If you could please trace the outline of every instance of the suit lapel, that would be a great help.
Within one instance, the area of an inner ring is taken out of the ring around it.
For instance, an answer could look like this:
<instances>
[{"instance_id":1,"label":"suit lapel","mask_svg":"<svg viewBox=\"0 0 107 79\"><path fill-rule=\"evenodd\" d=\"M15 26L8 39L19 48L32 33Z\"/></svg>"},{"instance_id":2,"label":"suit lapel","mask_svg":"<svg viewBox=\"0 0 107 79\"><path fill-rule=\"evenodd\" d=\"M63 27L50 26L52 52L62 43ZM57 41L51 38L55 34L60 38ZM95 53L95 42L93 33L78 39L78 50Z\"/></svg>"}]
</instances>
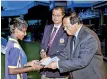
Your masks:
<instances>
[{"instance_id":1,"label":"suit lapel","mask_svg":"<svg viewBox=\"0 0 107 79\"><path fill-rule=\"evenodd\" d=\"M54 39L50 50L52 50L57 46L55 45L59 44L59 40L61 37L61 36L63 33L64 32L62 26L61 26L58 31Z\"/></svg>"},{"instance_id":2,"label":"suit lapel","mask_svg":"<svg viewBox=\"0 0 107 79\"><path fill-rule=\"evenodd\" d=\"M48 27L51 27L47 29L49 29L47 35L48 41L48 45L50 40L52 30L54 25L53 24Z\"/></svg>"},{"instance_id":3,"label":"suit lapel","mask_svg":"<svg viewBox=\"0 0 107 79\"><path fill-rule=\"evenodd\" d=\"M74 53L75 52L77 47L81 40L80 38L81 38L84 30L84 26L81 27L83 28L81 28L75 41L75 45L74 50L72 53Z\"/></svg>"},{"instance_id":4,"label":"suit lapel","mask_svg":"<svg viewBox=\"0 0 107 79\"><path fill-rule=\"evenodd\" d=\"M71 59L72 53L72 44L71 46L72 42L71 44L72 40L72 36L69 36L66 48L67 50L69 59Z\"/></svg>"},{"instance_id":5,"label":"suit lapel","mask_svg":"<svg viewBox=\"0 0 107 79\"><path fill-rule=\"evenodd\" d=\"M50 27L49 25L50 29L49 27L49 32L48 33L50 37L51 35L52 30L54 26L53 23Z\"/></svg>"},{"instance_id":6,"label":"suit lapel","mask_svg":"<svg viewBox=\"0 0 107 79\"><path fill-rule=\"evenodd\" d=\"M63 30L62 26L61 26L58 31L53 42L56 43L54 42L58 41L59 38L60 40L62 33L63 35Z\"/></svg>"}]
</instances>

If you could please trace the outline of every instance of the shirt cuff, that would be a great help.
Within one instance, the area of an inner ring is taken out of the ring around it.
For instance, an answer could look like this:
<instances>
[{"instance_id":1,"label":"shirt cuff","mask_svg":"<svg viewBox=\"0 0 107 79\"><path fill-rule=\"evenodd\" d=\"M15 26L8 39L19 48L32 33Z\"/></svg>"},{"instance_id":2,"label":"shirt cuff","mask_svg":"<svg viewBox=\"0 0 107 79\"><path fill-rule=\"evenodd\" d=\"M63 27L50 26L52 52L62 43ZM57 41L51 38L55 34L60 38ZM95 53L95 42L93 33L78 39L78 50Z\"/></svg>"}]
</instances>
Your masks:
<instances>
[{"instance_id":1,"label":"shirt cuff","mask_svg":"<svg viewBox=\"0 0 107 79\"><path fill-rule=\"evenodd\" d=\"M41 53L45 51L43 48L40 52Z\"/></svg>"}]
</instances>

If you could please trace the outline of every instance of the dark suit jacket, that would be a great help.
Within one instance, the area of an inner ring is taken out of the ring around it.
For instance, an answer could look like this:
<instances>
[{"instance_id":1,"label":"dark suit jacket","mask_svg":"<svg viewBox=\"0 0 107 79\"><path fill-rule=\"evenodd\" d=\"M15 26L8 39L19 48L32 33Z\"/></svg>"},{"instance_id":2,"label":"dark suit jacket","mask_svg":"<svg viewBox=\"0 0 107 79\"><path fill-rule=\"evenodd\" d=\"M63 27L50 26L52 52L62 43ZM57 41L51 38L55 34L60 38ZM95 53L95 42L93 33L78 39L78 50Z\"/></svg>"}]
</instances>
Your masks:
<instances>
[{"instance_id":1,"label":"dark suit jacket","mask_svg":"<svg viewBox=\"0 0 107 79\"><path fill-rule=\"evenodd\" d=\"M52 57L58 53L59 52L63 50L66 46L68 38L67 34L65 33L62 26L61 26L58 31L53 41L52 45L49 49L48 53L46 54L51 57ZM47 25L45 28L43 37L41 47L41 49L44 49L46 51L47 48L49 43L52 30L54 25L53 24L51 25ZM44 69L47 70L45 72L47 77L56 77L54 78L64 77L64 75L68 75L68 73L64 74L66 73L62 74L61 73L60 75L59 70L48 70Z\"/></svg>"},{"instance_id":2,"label":"dark suit jacket","mask_svg":"<svg viewBox=\"0 0 107 79\"><path fill-rule=\"evenodd\" d=\"M59 69L61 73L66 72L71 72L73 73L73 77L75 77L72 79L107 79L105 76L106 76L107 74L105 75L105 70L103 60L103 55L102 57L100 42L96 34L91 30L84 26L83 25L80 31L76 40L76 43L74 48L74 52L71 52L71 50L70 43L69 43L71 39L69 37L67 46L62 53L61 52L59 56L57 56L61 59L58 63L59 65Z\"/></svg>"}]
</instances>

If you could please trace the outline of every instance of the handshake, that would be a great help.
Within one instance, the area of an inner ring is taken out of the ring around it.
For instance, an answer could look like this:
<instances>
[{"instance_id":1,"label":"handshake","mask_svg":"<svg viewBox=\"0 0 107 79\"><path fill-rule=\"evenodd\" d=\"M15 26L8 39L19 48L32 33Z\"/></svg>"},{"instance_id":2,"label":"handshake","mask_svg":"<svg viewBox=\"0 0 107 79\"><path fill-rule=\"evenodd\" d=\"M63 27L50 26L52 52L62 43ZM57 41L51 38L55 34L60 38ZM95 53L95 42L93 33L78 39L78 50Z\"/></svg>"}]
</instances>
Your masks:
<instances>
[{"instance_id":1,"label":"handshake","mask_svg":"<svg viewBox=\"0 0 107 79\"><path fill-rule=\"evenodd\" d=\"M26 66L30 66L34 69L32 70L39 70L43 68L49 68L56 69L57 67L56 68L50 67L51 65L54 66L54 65L57 66L53 63L55 63L60 60L56 57L51 58L49 57L45 57L47 58L43 58L43 59L39 61L40 60L33 60L24 65L26 68Z\"/></svg>"},{"instance_id":2,"label":"handshake","mask_svg":"<svg viewBox=\"0 0 107 79\"><path fill-rule=\"evenodd\" d=\"M42 67L39 60L33 60L29 62L26 62L28 63L23 66L25 67L29 67L29 66L33 68L33 70L39 70L43 68L43 65Z\"/></svg>"}]
</instances>

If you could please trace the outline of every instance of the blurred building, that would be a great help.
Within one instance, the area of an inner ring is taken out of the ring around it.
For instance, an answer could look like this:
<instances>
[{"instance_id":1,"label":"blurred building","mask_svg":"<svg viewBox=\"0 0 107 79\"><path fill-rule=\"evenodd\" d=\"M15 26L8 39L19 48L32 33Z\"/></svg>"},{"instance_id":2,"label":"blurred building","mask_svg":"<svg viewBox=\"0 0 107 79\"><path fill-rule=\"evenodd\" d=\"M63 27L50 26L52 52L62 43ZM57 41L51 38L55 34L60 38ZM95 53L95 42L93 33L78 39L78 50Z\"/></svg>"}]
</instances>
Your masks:
<instances>
[{"instance_id":1,"label":"blurred building","mask_svg":"<svg viewBox=\"0 0 107 79\"><path fill-rule=\"evenodd\" d=\"M28 34L25 40L26 41L30 42L35 41L41 41L42 38L45 25L48 24L52 23L51 18L51 10L56 6L63 6L65 9L67 14L68 13L72 13L70 12L74 11L78 12L82 19L84 24L88 27L95 31L99 37L101 42L102 49L103 55L104 55L106 60L107 55L107 34L107 20L106 22L107 16L107 1L73 1L75 0L69 1L65 0L61 1L61 0L56 1L52 0L54 1L1 1L1 36L5 37L6 38L9 33L9 24L12 18L16 17L20 17L26 20L29 26L28 29Z\"/></svg>"}]
</instances>

